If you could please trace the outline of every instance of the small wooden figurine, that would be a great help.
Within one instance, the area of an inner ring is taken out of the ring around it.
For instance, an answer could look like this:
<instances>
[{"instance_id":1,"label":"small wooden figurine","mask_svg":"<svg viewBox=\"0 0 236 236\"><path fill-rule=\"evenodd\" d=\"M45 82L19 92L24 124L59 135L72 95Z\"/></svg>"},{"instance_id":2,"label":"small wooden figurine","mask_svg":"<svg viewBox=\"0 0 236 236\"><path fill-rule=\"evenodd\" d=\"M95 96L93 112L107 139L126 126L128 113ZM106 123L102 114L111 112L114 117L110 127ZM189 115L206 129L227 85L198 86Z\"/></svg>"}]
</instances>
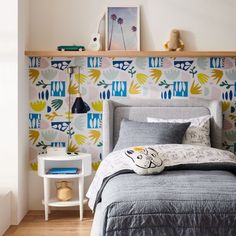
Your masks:
<instances>
[{"instance_id":1,"label":"small wooden figurine","mask_svg":"<svg viewBox=\"0 0 236 236\"><path fill-rule=\"evenodd\" d=\"M170 36L170 40L165 43L164 46L166 50L171 51L182 51L184 48L184 44L182 40L180 38L180 34L179 30L175 29L174 28L171 32Z\"/></svg>"}]
</instances>

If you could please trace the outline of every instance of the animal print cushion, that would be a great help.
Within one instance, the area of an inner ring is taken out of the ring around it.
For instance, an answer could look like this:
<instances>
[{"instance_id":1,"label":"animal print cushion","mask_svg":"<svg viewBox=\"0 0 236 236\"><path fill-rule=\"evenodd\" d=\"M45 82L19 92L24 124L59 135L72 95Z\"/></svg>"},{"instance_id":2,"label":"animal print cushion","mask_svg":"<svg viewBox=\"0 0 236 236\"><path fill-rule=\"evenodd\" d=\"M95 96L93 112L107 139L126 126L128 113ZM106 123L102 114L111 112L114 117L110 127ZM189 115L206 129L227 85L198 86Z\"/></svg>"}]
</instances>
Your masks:
<instances>
[{"instance_id":1,"label":"animal print cushion","mask_svg":"<svg viewBox=\"0 0 236 236\"><path fill-rule=\"evenodd\" d=\"M127 150L125 152L126 157L130 158L130 163L131 167L134 171L136 173L140 175L154 174L162 172L164 169L164 165L162 160L159 156L157 152L153 149L149 147L147 148L138 147L134 147Z\"/></svg>"},{"instance_id":2,"label":"animal print cushion","mask_svg":"<svg viewBox=\"0 0 236 236\"><path fill-rule=\"evenodd\" d=\"M200 145L207 146L211 147L210 134L210 115L206 115L208 116L203 116L194 118L186 119L164 119L154 118L148 117L147 120L148 122L153 123L167 122L172 123L179 123L192 122L186 131L186 132L183 138L183 144Z\"/></svg>"}]
</instances>

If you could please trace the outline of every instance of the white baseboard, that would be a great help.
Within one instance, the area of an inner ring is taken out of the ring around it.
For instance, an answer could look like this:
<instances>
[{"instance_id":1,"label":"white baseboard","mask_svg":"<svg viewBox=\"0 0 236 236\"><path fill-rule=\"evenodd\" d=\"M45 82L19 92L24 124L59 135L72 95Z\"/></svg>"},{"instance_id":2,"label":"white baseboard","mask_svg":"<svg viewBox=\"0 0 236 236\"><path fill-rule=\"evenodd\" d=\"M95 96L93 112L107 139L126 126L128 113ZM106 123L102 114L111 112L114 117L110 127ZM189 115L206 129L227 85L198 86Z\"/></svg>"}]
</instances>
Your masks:
<instances>
[{"instance_id":1,"label":"white baseboard","mask_svg":"<svg viewBox=\"0 0 236 236\"><path fill-rule=\"evenodd\" d=\"M0 215L0 235L3 235L7 229L8 229L11 224L11 195L10 191L0 190L0 210L1 208Z\"/></svg>"}]
</instances>

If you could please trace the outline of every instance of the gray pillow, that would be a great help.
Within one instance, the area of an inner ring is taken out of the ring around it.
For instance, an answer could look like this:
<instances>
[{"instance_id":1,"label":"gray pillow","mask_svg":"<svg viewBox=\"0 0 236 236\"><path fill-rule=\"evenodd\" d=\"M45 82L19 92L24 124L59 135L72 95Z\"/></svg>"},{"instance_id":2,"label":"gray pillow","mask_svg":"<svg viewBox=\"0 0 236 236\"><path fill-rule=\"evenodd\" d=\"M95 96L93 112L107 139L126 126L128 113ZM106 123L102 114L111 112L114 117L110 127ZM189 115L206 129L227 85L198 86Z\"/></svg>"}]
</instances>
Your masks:
<instances>
[{"instance_id":1,"label":"gray pillow","mask_svg":"<svg viewBox=\"0 0 236 236\"><path fill-rule=\"evenodd\" d=\"M160 144L181 144L184 135L187 129L191 123L190 122L184 123L152 123L132 121L124 118L121 122L119 137L116 145L115 146L114 151L119 150L130 147L137 146L149 145Z\"/></svg>"}]
</instances>

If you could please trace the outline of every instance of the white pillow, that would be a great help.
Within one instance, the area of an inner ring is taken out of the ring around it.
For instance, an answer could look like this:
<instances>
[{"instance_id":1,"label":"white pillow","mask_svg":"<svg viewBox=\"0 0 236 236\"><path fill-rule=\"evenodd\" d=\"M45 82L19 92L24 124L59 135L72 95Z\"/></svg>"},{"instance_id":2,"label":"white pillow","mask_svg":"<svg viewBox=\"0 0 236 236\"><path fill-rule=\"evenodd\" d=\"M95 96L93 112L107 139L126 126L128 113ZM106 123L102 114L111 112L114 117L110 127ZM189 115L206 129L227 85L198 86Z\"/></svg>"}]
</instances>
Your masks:
<instances>
[{"instance_id":1,"label":"white pillow","mask_svg":"<svg viewBox=\"0 0 236 236\"><path fill-rule=\"evenodd\" d=\"M203 116L195 118L185 119L163 119L147 117L147 121L150 122L156 123L156 122L160 123L161 122L180 123L191 122L191 123L185 134L183 138L183 144L200 145L207 146L211 147L210 134L210 121L211 115L206 115L208 116Z\"/></svg>"}]
</instances>

